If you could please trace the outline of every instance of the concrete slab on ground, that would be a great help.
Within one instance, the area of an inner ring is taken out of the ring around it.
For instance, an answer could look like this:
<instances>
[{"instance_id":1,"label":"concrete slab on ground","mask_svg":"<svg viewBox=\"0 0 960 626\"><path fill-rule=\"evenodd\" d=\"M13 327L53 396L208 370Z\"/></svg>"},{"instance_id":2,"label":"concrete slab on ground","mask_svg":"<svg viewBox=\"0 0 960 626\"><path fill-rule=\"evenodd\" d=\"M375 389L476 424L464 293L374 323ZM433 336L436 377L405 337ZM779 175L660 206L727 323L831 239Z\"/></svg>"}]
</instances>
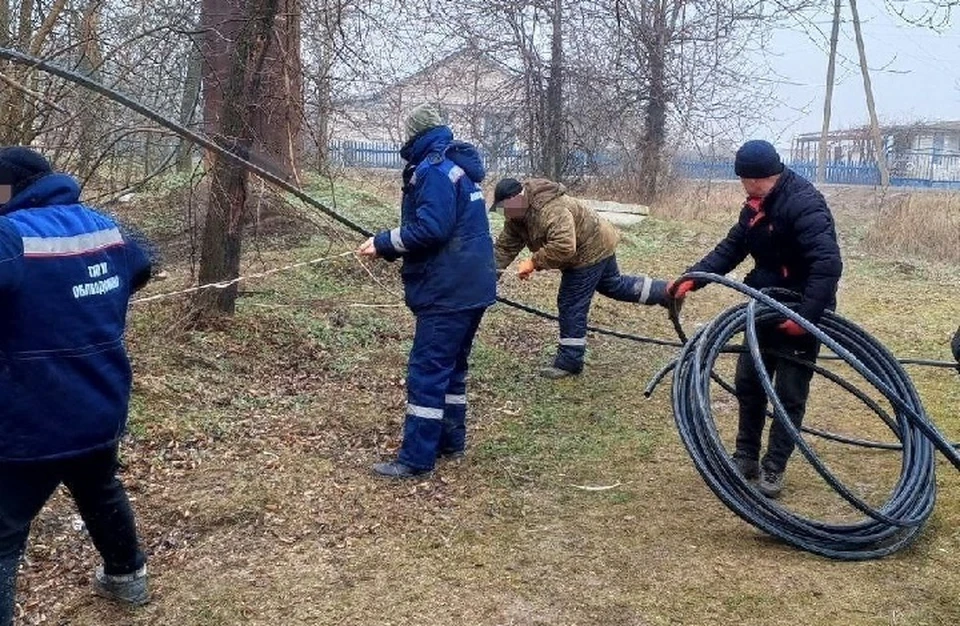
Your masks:
<instances>
[{"instance_id":1,"label":"concrete slab on ground","mask_svg":"<svg viewBox=\"0 0 960 626\"><path fill-rule=\"evenodd\" d=\"M643 220L649 213L649 207L638 204L628 204L612 201L584 199L584 203L597 211L605 219L613 224L624 225L636 224Z\"/></svg>"}]
</instances>

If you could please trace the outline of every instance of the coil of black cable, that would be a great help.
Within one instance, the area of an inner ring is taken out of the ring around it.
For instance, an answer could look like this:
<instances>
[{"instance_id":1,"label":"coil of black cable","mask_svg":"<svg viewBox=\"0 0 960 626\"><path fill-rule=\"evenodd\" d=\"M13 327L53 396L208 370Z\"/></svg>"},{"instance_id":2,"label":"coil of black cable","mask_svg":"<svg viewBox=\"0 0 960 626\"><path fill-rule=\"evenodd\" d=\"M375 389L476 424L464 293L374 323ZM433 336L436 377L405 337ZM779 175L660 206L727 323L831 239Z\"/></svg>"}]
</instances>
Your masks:
<instances>
[{"instance_id":1,"label":"coil of black cable","mask_svg":"<svg viewBox=\"0 0 960 626\"><path fill-rule=\"evenodd\" d=\"M915 541L934 508L936 493L934 454L939 449L955 467L960 468L960 455L928 419L913 383L894 356L881 343L854 323L829 311L816 326L776 299L723 276L692 271L680 278L722 284L751 298L747 302L731 307L705 325L686 341L672 367L673 371L672 405L677 428L691 459L708 486L727 507L750 524L801 549L834 559L855 560L879 558L890 554ZM710 390L716 361L732 337L741 333L755 364L760 364L761 355L756 337L757 326L785 317L794 320L847 363L889 401L894 415L886 415L877 405L871 405L902 444L901 475L883 506L873 507L837 479L811 449L787 417L762 364L757 367L775 419L780 420L793 437L801 454L840 496L865 516L852 523L830 523L802 516L761 494L738 473L722 441L712 414Z\"/></svg>"}]
</instances>

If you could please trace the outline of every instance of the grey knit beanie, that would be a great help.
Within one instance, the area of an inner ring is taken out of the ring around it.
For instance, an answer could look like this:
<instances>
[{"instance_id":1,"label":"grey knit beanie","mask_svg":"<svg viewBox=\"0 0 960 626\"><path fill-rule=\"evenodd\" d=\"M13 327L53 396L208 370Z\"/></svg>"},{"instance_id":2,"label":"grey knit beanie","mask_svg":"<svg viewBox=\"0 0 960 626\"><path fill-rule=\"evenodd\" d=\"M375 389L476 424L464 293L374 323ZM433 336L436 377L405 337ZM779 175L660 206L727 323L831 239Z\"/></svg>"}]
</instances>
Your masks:
<instances>
[{"instance_id":1,"label":"grey knit beanie","mask_svg":"<svg viewBox=\"0 0 960 626\"><path fill-rule=\"evenodd\" d=\"M426 130L443 125L444 123L437 105L429 103L423 103L413 108L408 115L405 121L405 128L406 136L408 140Z\"/></svg>"}]
</instances>

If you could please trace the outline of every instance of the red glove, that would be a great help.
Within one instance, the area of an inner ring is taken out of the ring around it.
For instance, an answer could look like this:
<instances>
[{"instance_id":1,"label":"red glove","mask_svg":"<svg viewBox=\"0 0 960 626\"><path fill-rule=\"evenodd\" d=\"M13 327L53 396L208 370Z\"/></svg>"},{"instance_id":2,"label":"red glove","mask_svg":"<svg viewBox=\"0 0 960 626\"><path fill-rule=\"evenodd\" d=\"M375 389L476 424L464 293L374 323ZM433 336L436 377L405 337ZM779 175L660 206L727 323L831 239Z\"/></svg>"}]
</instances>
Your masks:
<instances>
[{"instance_id":1,"label":"red glove","mask_svg":"<svg viewBox=\"0 0 960 626\"><path fill-rule=\"evenodd\" d=\"M808 332L793 320L786 320L779 324L777 328L788 335L795 337L804 336Z\"/></svg>"},{"instance_id":2,"label":"red glove","mask_svg":"<svg viewBox=\"0 0 960 626\"><path fill-rule=\"evenodd\" d=\"M523 280L529 278L536 269L535 265L532 259L526 259L521 261L518 267L517 273L519 278Z\"/></svg>"},{"instance_id":3,"label":"red glove","mask_svg":"<svg viewBox=\"0 0 960 626\"><path fill-rule=\"evenodd\" d=\"M675 281L670 281L667 286L667 293L673 298L678 300L683 298L686 294L694 288L694 281L689 279L683 280L678 283Z\"/></svg>"}]
</instances>

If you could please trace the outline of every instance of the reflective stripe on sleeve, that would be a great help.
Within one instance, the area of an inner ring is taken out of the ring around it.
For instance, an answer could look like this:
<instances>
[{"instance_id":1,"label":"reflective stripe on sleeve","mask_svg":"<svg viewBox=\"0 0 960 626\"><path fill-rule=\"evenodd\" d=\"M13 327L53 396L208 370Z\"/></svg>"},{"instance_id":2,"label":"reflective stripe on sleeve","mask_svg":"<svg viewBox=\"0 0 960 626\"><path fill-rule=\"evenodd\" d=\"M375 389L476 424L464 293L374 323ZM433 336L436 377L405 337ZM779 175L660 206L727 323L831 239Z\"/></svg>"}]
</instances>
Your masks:
<instances>
[{"instance_id":1,"label":"reflective stripe on sleeve","mask_svg":"<svg viewBox=\"0 0 960 626\"><path fill-rule=\"evenodd\" d=\"M390 230L390 238L391 244L398 253L408 252L404 245L400 233L400 228L398 227Z\"/></svg>"},{"instance_id":2,"label":"reflective stripe on sleeve","mask_svg":"<svg viewBox=\"0 0 960 626\"><path fill-rule=\"evenodd\" d=\"M653 282L654 281L646 277L642 277L643 282L640 295L639 302L645 304L649 298Z\"/></svg>"}]
</instances>

